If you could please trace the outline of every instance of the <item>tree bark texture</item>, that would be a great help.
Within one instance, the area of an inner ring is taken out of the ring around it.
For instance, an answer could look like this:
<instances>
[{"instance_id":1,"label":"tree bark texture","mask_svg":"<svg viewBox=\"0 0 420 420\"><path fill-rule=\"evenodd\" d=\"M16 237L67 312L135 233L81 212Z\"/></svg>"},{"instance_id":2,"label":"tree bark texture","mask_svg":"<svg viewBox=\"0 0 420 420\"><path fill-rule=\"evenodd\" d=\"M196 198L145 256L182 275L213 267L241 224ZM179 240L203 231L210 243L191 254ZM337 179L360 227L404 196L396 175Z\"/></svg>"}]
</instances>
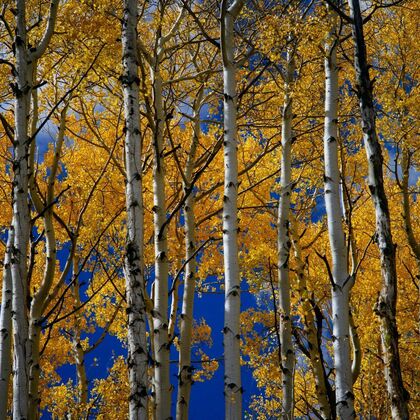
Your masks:
<instances>
[{"instance_id":1,"label":"tree bark texture","mask_svg":"<svg viewBox=\"0 0 420 420\"><path fill-rule=\"evenodd\" d=\"M148 396L148 380L147 376L148 358L146 335L146 317L143 242L144 229L143 222L142 173L142 143L140 133L139 85L137 47L137 0L124 0L124 9L122 23L122 38L123 54L122 58L123 74L121 78L123 90L125 125L125 141L124 145L126 177L126 188L127 234L124 267L126 290L128 329L128 368L130 392L129 399L129 420L141 420L148 418L147 400Z\"/></svg>"},{"instance_id":2,"label":"tree bark texture","mask_svg":"<svg viewBox=\"0 0 420 420\"><path fill-rule=\"evenodd\" d=\"M367 155L368 167L368 185L375 210L376 220L376 241L380 255L382 286L376 305L375 311L379 317L380 322L381 338L386 385L391 406L391 415L394 420L405 420L409 418L408 406L409 394L403 385L399 352L399 341L396 317L397 289L396 252L392 237L388 200L385 192L383 172L383 156L376 129L376 118L373 97L372 86L367 59L367 54L363 28L363 20L360 8L359 0L348 0L353 20L352 31L355 50L355 69L363 135L363 139Z\"/></svg>"}]
</instances>

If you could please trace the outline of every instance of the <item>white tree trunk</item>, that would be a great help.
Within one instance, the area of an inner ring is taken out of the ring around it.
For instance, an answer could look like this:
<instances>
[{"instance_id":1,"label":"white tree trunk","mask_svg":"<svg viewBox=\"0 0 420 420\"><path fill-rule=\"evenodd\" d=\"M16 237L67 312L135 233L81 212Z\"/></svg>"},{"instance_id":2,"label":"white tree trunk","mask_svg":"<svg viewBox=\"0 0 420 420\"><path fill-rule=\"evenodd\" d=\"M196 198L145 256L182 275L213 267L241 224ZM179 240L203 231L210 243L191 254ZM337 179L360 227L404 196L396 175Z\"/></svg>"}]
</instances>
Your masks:
<instances>
[{"instance_id":1,"label":"white tree trunk","mask_svg":"<svg viewBox=\"0 0 420 420\"><path fill-rule=\"evenodd\" d=\"M159 68L159 56L152 71L152 77L155 112L155 127L153 135L154 149L153 187L154 203L153 209L154 217L155 274L154 310L153 314L155 359L154 374L154 383L156 418L165 420L171 417L171 391L169 366L168 303L168 284L169 278L167 234L167 230L165 225L166 217L165 166L163 151L163 136L165 117L162 94L162 81Z\"/></svg>"},{"instance_id":2,"label":"white tree trunk","mask_svg":"<svg viewBox=\"0 0 420 420\"><path fill-rule=\"evenodd\" d=\"M122 22L123 68L122 82L124 103L125 127L125 157L126 181L127 236L124 268L126 284L126 292L128 324L128 367L130 391L129 402L129 420L142 420L148 418L147 399L147 360L146 317L144 269L143 254L143 237L144 233L143 218L142 173L142 143L140 133L139 95L139 85L137 47L137 22L138 16L136 0L124 0L124 9Z\"/></svg>"},{"instance_id":3,"label":"white tree trunk","mask_svg":"<svg viewBox=\"0 0 420 420\"><path fill-rule=\"evenodd\" d=\"M397 290L398 286L397 280L395 246L393 242L391 228L390 213L383 180L383 159L381 147L376 130L376 117L365 42L363 28L363 21L360 9L359 0L349 0L349 5L353 21L352 27L355 50L355 68L364 144L366 149L368 165L368 184L375 210L376 220L376 240L380 254L382 281L382 286L375 309L380 321L381 339L384 362L384 370L389 400L391 405L391 415L394 420L405 420L409 418L408 404L409 394L403 385L399 352L399 337L396 318Z\"/></svg>"},{"instance_id":4,"label":"white tree trunk","mask_svg":"<svg viewBox=\"0 0 420 420\"><path fill-rule=\"evenodd\" d=\"M238 232L238 222L237 199L238 190L237 133L237 105L236 82L236 65L234 59L234 23L245 1L237 0L228 9L226 0L222 4L221 29L221 41L223 64L224 96L224 173L223 224L223 244L225 289L224 349L224 359L225 373L224 377L225 407L225 419L230 420L240 420L242 415L242 393L240 359L240 279L237 236Z\"/></svg>"},{"instance_id":5,"label":"white tree trunk","mask_svg":"<svg viewBox=\"0 0 420 420\"><path fill-rule=\"evenodd\" d=\"M12 292L11 261L11 249L13 246L13 230L10 228L8 235L7 246L4 259L3 277L2 284L2 298L0 312L0 418L5 419L6 417L8 401L8 393L11 371L11 348L12 322L11 318L12 300Z\"/></svg>"},{"instance_id":6,"label":"white tree trunk","mask_svg":"<svg viewBox=\"0 0 420 420\"><path fill-rule=\"evenodd\" d=\"M180 318L180 343L177 404L176 418L179 420L184 420L188 419L190 396L193 370L191 364L191 342L193 322L193 316L194 298L196 278L196 261L194 255L196 251L196 243L195 232L196 228L194 211L195 199L194 192L191 192L186 199L184 207L184 213L185 223L184 227L185 233L185 246L186 252L185 256L187 263L185 269L182 311ZM201 131L200 126L200 110L203 93L203 89L201 89L196 99L197 109L195 109L193 133L193 137L186 164L185 173L184 191L187 192L191 186L197 148Z\"/></svg>"},{"instance_id":7,"label":"white tree trunk","mask_svg":"<svg viewBox=\"0 0 420 420\"><path fill-rule=\"evenodd\" d=\"M13 216L11 228L14 236L14 245L12 251L11 269L13 286L12 299L12 314L14 350L13 355L13 418L20 419L28 417L28 380L29 376L27 358L28 354L27 273L27 253L30 230L30 218L28 200L28 121L30 98L32 83L27 53L25 0L17 0L16 6L15 66L17 74L14 87L15 103L15 138L13 162Z\"/></svg>"},{"instance_id":8,"label":"white tree trunk","mask_svg":"<svg viewBox=\"0 0 420 420\"><path fill-rule=\"evenodd\" d=\"M279 287L279 302L280 322L279 329L280 333L281 351L282 391L282 410L281 417L284 419L293 419L293 376L295 357L292 340L289 270L290 247L291 243L289 233L290 219L289 221L291 186L291 163L292 127L292 105L291 88L293 81L294 66L293 51L289 48L287 54L287 59L285 81L285 89L284 104L282 112L282 137L281 174L280 178L281 190L279 200L278 221L277 225L278 235L278 265Z\"/></svg>"},{"instance_id":9,"label":"white tree trunk","mask_svg":"<svg viewBox=\"0 0 420 420\"><path fill-rule=\"evenodd\" d=\"M34 63L44 54L53 33L57 14L59 0L51 0L49 15L44 33L38 45L29 49L27 45L25 0L16 0L16 11L15 60L16 78L13 87L15 99L15 133L13 167L13 216L11 229L14 230L14 243L11 268L13 288L12 309L13 337L14 348L13 355L13 368L14 372L13 389L13 418L28 418L29 390L29 367L32 363L31 347L28 332L28 304L29 298L27 280L27 253L30 234L30 215L28 199L29 174L28 161L30 141L28 134L28 125L30 105L33 83L33 71Z\"/></svg>"},{"instance_id":10,"label":"white tree trunk","mask_svg":"<svg viewBox=\"0 0 420 420\"><path fill-rule=\"evenodd\" d=\"M352 204L348 195L345 183L346 176L345 169L345 161L344 154L343 151L340 155L341 165L341 177L342 181L341 186L341 194L343 209L343 216L346 222L348 229L348 249L350 264L348 264L348 268L351 273L352 279L352 283L355 284L356 280L358 262L357 247L354 235L352 221ZM352 313L351 307L349 312L350 334L350 338L352 350L352 381L354 385L360 373L362 358L362 354L359 336L357 330Z\"/></svg>"},{"instance_id":11,"label":"white tree trunk","mask_svg":"<svg viewBox=\"0 0 420 420\"><path fill-rule=\"evenodd\" d=\"M334 284L332 290L333 332L334 361L335 373L337 415L342 419L351 419L355 416L353 404L354 398L352 387L352 379L349 334L349 295L352 284L350 280L347 265L347 251L342 223L342 215L340 193L340 174L338 164L337 129L338 81L338 69L336 61L336 43L335 26L334 24L326 44L325 73L325 112L324 135L324 158L325 164L324 187L329 236L332 258L332 272Z\"/></svg>"}]
</instances>

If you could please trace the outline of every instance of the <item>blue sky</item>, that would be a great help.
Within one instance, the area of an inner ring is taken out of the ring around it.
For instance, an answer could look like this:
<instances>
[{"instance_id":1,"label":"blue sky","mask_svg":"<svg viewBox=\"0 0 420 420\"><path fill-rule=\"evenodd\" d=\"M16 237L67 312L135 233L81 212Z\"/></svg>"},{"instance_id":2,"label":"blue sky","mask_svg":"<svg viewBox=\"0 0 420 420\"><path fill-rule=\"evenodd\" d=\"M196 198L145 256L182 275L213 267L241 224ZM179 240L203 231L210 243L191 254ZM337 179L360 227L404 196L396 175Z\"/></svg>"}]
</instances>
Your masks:
<instances>
[{"instance_id":1,"label":"blue sky","mask_svg":"<svg viewBox=\"0 0 420 420\"><path fill-rule=\"evenodd\" d=\"M195 383L192 388L190 414L190 419L211 420L224 418L223 369L223 362L219 361L219 368L211 380ZM205 350L211 358L223 359L223 336L222 332L224 320L224 293L203 293L201 298L196 293L194 315L196 320L204 318L211 327L213 343L212 347ZM88 354L86 360L86 371L91 387L94 379L106 377L108 369L112 368L114 356L126 355L126 351L117 338L109 335L95 351ZM255 381L252 376L252 372L248 367L242 366L242 378L244 391L243 398L244 411L248 409L252 395L258 392ZM64 383L71 379L76 383L76 369L74 365L66 365L59 368L58 371ZM174 386L174 391L172 395L172 412L175 417L176 397L176 385L177 363L171 362L171 381ZM242 310L256 306L256 301L254 296L247 292L242 292L241 301ZM178 357L176 350L172 347L171 356L171 361L176 361ZM81 282L86 281L90 278L90 274L84 272L80 278ZM100 335L102 331L89 336L94 340ZM50 419L49 415L44 413L41 419ZM243 282L242 289L246 288L247 283ZM65 256L63 252L61 259L64 260ZM179 293L182 294L182 286Z\"/></svg>"}]
</instances>

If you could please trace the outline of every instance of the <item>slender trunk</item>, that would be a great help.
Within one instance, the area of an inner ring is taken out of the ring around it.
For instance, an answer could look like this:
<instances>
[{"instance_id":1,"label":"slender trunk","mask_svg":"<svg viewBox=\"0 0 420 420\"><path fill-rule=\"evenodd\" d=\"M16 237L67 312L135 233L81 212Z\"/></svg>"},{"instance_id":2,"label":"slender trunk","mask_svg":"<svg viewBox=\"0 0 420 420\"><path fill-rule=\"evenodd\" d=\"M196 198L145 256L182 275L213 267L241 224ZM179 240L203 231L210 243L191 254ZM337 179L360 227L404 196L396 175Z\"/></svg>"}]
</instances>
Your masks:
<instances>
[{"instance_id":1,"label":"slender trunk","mask_svg":"<svg viewBox=\"0 0 420 420\"><path fill-rule=\"evenodd\" d=\"M125 275L128 325L128 368L130 392L129 399L129 420L139 419L147 419L148 415L147 402L148 391L147 384L147 353L145 289L143 253L143 235L144 231L143 220L142 171L142 145L140 133L139 96L139 84L137 48L137 0L124 0L124 10L122 22L122 39L123 53L122 57L123 73L121 80L123 89L125 124L125 153L127 228L126 251L124 261L124 271Z\"/></svg>"},{"instance_id":2,"label":"slender trunk","mask_svg":"<svg viewBox=\"0 0 420 420\"><path fill-rule=\"evenodd\" d=\"M179 420L184 420L188 419L190 397L193 369L191 365L191 342L193 322L193 311L196 277L196 261L194 255L196 248L196 243L195 232L196 228L194 211L195 199L194 191L188 195L185 202L184 209L184 214L185 222L184 226L185 234L185 245L186 253L185 257L187 262L185 269L182 311L180 318L180 343L177 404L176 418ZM196 154L200 132L200 111L201 101L203 94L203 89L201 89L196 100L197 106L194 117L193 137L186 164L185 173L184 191L188 191L191 186Z\"/></svg>"},{"instance_id":3,"label":"slender trunk","mask_svg":"<svg viewBox=\"0 0 420 420\"><path fill-rule=\"evenodd\" d=\"M363 22L360 7L359 0L348 0L353 20L352 30L355 49L355 67L360 110L361 110L363 138L366 150L368 163L368 185L375 208L376 222L376 242L379 248L382 279L382 286L374 312L379 316L386 385L391 406L392 419L409 419L408 403L409 394L404 387L401 370L398 340L398 331L396 317L397 291L396 253L392 237L389 208L383 180L383 155L376 131L375 110L373 102L372 84L370 79L363 28Z\"/></svg>"},{"instance_id":4,"label":"slender trunk","mask_svg":"<svg viewBox=\"0 0 420 420\"><path fill-rule=\"evenodd\" d=\"M8 398L8 393L11 371L11 348L12 322L11 318L12 300L12 288L11 265L11 250L13 246L13 230L9 230L6 252L5 252L3 273L2 290L2 298L0 312L0 418L4 420L7 416Z\"/></svg>"},{"instance_id":5,"label":"slender trunk","mask_svg":"<svg viewBox=\"0 0 420 420\"><path fill-rule=\"evenodd\" d=\"M404 227L409 245L413 253L417 264L418 274L420 277L420 243L415 237L412 225L411 210L410 206L409 183L410 161L411 157L410 152L407 147L403 147L402 154L402 159L401 163L402 171L402 180L401 184L403 197L403 211Z\"/></svg>"},{"instance_id":6,"label":"slender trunk","mask_svg":"<svg viewBox=\"0 0 420 420\"><path fill-rule=\"evenodd\" d=\"M282 393L282 419L293 419L293 401L294 397L293 392L293 375L295 359L295 355L293 346L291 328L291 314L289 268L290 248L291 243L289 235L290 219L289 221L291 189L292 191L291 170L292 120L293 118L291 89L294 76L294 68L293 51L289 48L287 52L287 66L285 78L285 92L283 109L282 114L282 140L281 171L280 180L281 190L279 200L278 221L277 225L278 235L278 265L279 287L279 300L280 322L279 329L280 333L281 349Z\"/></svg>"},{"instance_id":7,"label":"slender trunk","mask_svg":"<svg viewBox=\"0 0 420 420\"><path fill-rule=\"evenodd\" d=\"M328 382L320 353L320 348L317 342L317 331L315 325L315 321L313 309L311 303L311 298L307 288L305 270L305 263L302 257L298 234L293 222L291 225L291 240L294 250L294 256L297 264L296 273L299 295L302 306L302 311L304 315L305 337L308 343L308 350L310 358L310 362L315 381L315 388L319 406L319 412L324 420L335 418L332 414L335 410L335 403L333 411L328 396Z\"/></svg>"},{"instance_id":8,"label":"slender trunk","mask_svg":"<svg viewBox=\"0 0 420 420\"><path fill-rule=\"evenodd\" d=\"M154 315L154 345L155 351L154 384L156 415L157 419L165 420L171 417L171 391L169 367L169 363L168 306L168 282L169 278L167 234L167 230L164 226L166 219L165 166L163 147L163 134L165 117L162 94L162 81L159 66L160 57L157 57L155 65L152 71L153 91L153 96L155 111L154 150L153 190L154 200L154 205L153 209L154 217L155 274Z\"/></svg>"},{"instance_id":9,"label":"slender trunk","mask_svg":"<svg viewBox=\"0 0 420 420\"><path fill-rule=\"evenodd\" d=\"M354 406L354 397L352 387L352 379L349 334L349 299L351 284L347 266L347 251L342 223L342 217L340 193L340 175L338 163L337 128L338 82L338 69L336 61L336 25L333 25L326 46L325 71L325 102L324 147L325 173L324 179L325 197L329 236L332 258L332 272L334 284L332 290L333 332L333 339L337 413L340 419L351 419L355 417Z\"/></svg>"},{"instance_id":10,"label":"slender trunk","mask_svg":"<svg viewBox=\"0 0 420 420\"><path fill-rule=\"evenodd\" d=\"M196 248L195 233L194 198L191 193L186 200L184 207L186 259L192 258L187 264L185 268L185 275L182 311L180 318L180 346L179 365L178 382L177 419L188 419L189 406L193 369L191 365L191 349L193 318L193 309L195 286L195 278L196 262L193 256Z\"/></svg>"},{"instance_id":11,"label":"slender trunk","mask_svg":"<svg viewBox=\"0 0 420 420\"><path fill-rule=\"evenodd\" d=\"M27 255L31 227L28 197L30 172L28 167L29 163L29 150L30 144L33 139L28 137L28 125L30 105L33 83L33 69L37 60L44 54L54 31L58 8L59 0L51 0L49 15L44 33L37 46L29 49L27 45L25 0L16 0L16 32L14 46L16 78L13 87L15 99L15 130L13 168L13 216L11 229L14 230L14 243L11 268L12 278L12 316L14 353L13 368L14 372L13 389L13 418L28 419L29 397L29 367L34 365L31 352L31 340L29 339L28 310L29 295L28 290Z\"/></svg>"},{"instance_id":12,"label":"slender trunk","mask_svg":"<svg viewBox=\"0 0 420 420\"><path fill-rule=\"evenodd\" d=\"M27 254L30 232L30 217L28 201L28 121L30 97L32 86L31 74L27 50L25 0L16 0L16 20L15 53L16 62L15 67L17 73L14 86L15 104L15 129L13 167L13 216L11 229L13 230L14 242L11 258L12 290L12 314L14 350L13 355L13 417L17 419L27 418L28 412L28 380L29 376L28 367L28 315L27 310L28 296L27 273Z\"/></svg>"},{"instance_id":13,"label":"slender trunk","mask_svg":"<svg viewBox=\"0 0 420 420\"><path fill-rule=\"evenodd\" d=\"M223 64L224 98L224 182L223 215L223 244L225 289L224 322L224 363L225 369L224 382L225 404L225 420L240 420L242 415L242 393L240 361L240 279L237 236L238 232L238 221L237 198L238 191L237 130L237 104L236 81L236 65L234 61L234 23L244 2L236 0L231 7L227 9L227 1L223 0L222 5L221 28L221 40Z\"/></svg>"},{"instance_id":14,"label":"slender trunk","mask_svg":"<svg viewBox=\"0 0 420 420\"><path fill-rule=\"evenodd\" d=\"M344 154L342 151L340 155L341 169L341 177L342 181L341 188L341 194L343 205L343 216L346 222L348 231L348 250L350 262L348 265L349 272L351 272L352 282L355 285L357 272L358 262L357 247L353 229L352 220L353 205L348 194L348 191L345 183L346 179ZM349 329L352 352L352 364L351 368L352 374L352 381L354 386L360 373L362 357L362 353L359 336L357 331L357 327L354 320L351 307L349 313L349 317L350 331Z\"/></svg>"}]
</instances>

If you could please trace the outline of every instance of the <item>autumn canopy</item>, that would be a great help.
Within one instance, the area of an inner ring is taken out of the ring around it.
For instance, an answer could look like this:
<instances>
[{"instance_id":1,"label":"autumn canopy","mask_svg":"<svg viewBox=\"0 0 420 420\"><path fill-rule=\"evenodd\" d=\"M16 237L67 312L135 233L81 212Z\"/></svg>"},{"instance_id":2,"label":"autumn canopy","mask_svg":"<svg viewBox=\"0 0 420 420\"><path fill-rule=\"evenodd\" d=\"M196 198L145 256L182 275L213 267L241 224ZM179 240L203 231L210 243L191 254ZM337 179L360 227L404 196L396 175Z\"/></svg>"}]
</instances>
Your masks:
<instances>
[{"instance_id":1,"label":"autumn canopy","mask_svg":"<svg viewBox=\"0 0 420 420\"><path fill-rule=\"evenodd\" d=\"M229 0L3 0L0 5L0 228L0 419L127 419L134 420L229 419L415 419L420 411L419 309L420 247L419 35L419 3L414 0L293 0L289 1Z\"/></svg>"}]
</instances>

